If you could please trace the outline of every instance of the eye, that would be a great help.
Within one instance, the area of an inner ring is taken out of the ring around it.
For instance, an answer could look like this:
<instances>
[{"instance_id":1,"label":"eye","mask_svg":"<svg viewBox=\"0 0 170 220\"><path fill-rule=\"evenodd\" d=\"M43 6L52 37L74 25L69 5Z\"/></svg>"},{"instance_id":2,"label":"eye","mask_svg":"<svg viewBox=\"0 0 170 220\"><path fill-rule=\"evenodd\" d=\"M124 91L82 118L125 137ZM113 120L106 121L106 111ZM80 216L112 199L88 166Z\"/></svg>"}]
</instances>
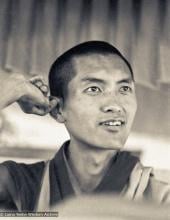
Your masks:
<instances>
[{"instance_id":1,"label":"eye","mask_svg":"<svg viewBox=\"0 0 170 220\"><path fill-rule=\"evenodd\" d=\"M99 87L95 86L90 86L92 87L87 87L89 88L85 89L85 92L91 94L95 94L93 95L100 93L101 91L101 89Z\"/></svg>"},{"instance_id":2,"label":"eye","mask_svg":"<svg viewBox=\"0 0 170 220\"><path fill-rule=\"evenodd\" d=\"M120 88L120 92L123 93L131 93L132 92L132 88L131 87L126 85L127 86L123 86Z\"/></svg>"}]
</instances>

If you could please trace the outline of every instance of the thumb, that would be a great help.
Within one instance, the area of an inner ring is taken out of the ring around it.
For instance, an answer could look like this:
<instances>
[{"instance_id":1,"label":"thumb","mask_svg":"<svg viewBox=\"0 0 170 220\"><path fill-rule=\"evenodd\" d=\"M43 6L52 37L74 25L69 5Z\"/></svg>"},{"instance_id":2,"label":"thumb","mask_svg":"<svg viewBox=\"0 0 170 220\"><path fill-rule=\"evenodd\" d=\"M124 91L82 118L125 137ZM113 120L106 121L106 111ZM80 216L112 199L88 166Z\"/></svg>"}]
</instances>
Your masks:
<instances>
[{"instance_id":1,"label":"thumb","mask_svg":"<svg viewBox=\"0 0 170 220\"><path fill-rule=\"evenodd\" d=\"M59 102L59 98L51 96L49 98L49 112L53 110L58 104Z\"/></svg>"}]
</instances>

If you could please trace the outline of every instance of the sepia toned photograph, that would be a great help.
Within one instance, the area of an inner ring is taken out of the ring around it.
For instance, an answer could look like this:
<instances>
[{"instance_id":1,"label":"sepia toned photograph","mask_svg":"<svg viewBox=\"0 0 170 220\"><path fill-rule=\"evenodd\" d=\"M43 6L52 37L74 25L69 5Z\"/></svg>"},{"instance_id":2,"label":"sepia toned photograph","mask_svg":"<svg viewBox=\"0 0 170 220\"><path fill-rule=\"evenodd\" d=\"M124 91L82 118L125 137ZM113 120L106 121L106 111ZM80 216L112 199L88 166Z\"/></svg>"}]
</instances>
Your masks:
<instances>
[{"instance_id":1,"label":"sepia toned photograph","mask_svg":"<svg viewBox=\"0 0 170 220\"><path fill-rule=\"evenodd\" d=\"M170 89L170 0L0 0L0 217L7 219L15 218L24 219L65 219L140 220L163 220L170 219Z\"/></svg>"}]
</instances>

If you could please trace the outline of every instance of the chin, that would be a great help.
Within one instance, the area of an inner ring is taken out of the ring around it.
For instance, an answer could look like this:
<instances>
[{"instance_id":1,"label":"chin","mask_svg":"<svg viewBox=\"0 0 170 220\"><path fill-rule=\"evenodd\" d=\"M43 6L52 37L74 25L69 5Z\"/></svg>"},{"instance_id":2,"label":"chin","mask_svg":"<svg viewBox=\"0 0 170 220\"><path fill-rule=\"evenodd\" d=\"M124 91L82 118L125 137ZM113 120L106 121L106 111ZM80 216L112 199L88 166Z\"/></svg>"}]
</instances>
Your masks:
<instances>
[{"instance_id":1,"label":"chin","mask_svg":"<svg viewBox=\"0 0 170 220\"><path fill-rule=\"evenodd\" d=\"M103 149L112 150L122 150L124 148L124 144L119 142L116 142L112 143L103 143L101 146L101 143L99 147Z\"/></svg>"},{"instance_id":2,"label":"chin","mask_svg":"<svg viewBox=\"0 0 170 220\"><path fill-rule=\"evenodd\" d=\"M118 150L122 150L124 148L125 142L126 141L119 140L116 140L112 141L106 145L109 149Z\"/></svg>"}]
</instances>

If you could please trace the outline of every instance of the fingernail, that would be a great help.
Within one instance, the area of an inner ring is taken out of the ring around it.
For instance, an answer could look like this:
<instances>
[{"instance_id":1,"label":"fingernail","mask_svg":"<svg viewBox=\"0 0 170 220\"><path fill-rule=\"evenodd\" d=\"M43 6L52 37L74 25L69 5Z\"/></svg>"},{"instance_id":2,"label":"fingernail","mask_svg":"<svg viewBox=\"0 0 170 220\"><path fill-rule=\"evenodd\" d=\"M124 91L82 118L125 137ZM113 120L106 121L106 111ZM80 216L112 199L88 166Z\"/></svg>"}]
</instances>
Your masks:
<instances>
[{"instance_id":1,"label":"fingernail","mask_svg":"<svg viewBox=\"0 0 170 220\"><path fill-rule=\"evenodd\" d=\"M53 96L49 96L49 100L52 101L53 100L57 100L57 97Z\"/></svg>"},{"instance_id":2,"label":"fingernail","mask_svg":"<svg viewBox=\"0 0 170 220\"><path fill-rule=\"evenodd\" d=\"M42 85L41 88L41 90L45 91L43 92L48 92L48 86L44 85Z\"/></svg>"},{"instance_id":3,"label":"fingernail","mask_svg":"<svg viewBox=\"0 0 170 220\"><path fill-rule=\"evenodd\" d=\"M42 85L42 83L43 82L40 81L36 82L36 85L39 87L43 86Z\"/></svg>"}]
</instances>

